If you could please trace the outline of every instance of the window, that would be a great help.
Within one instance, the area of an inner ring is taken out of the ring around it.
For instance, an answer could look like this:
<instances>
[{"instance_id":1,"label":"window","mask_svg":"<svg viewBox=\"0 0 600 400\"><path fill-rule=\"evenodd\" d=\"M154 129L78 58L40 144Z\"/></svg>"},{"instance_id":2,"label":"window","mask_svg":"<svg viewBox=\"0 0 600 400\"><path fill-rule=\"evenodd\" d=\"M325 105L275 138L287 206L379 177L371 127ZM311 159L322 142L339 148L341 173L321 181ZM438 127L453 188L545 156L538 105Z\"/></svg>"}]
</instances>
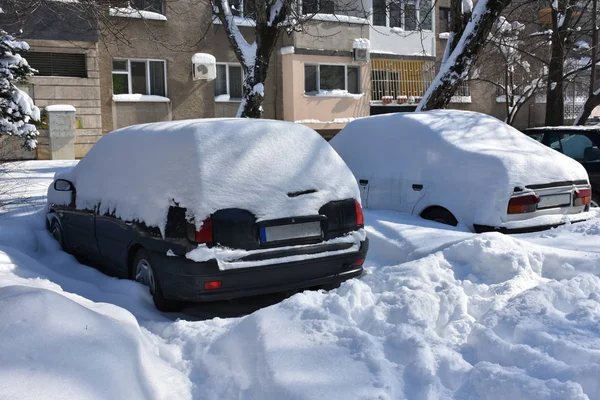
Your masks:
<instances>
[{"instance_id":1,"label":"window","mask_svg":"<svg viewBox=\"0 0 600 400\"><path fill-rule=\"evenodd\" d=\"M450 8L444 7L440 7L439 10L439 16L440 32L450 32L451 30L450 13Z\"/></svg>"},{"instance_id":2,"label":"window","mask_svg":"<svg viewBox=\"0 0 600 400\"><path fill-rule=\"evenodd\" d=\"M360 70L358 66L340 65L305 65L305 94L316 94L322 91L345 90L352 94L361 94L360 81Z\"/></svg>"},{"instance_id":3,"label":"window","mask_svg":"<svg viewBox=\"0 0 600 400\"><path fill-rule=\"evenodd\" d=\"M560 151L567 156L581 162L600 162L600 151L598 147L594 145L592 141L586 136L582 134L562 134L560 135L556 134L554 138L555 140L549 139L550 147Z\"/></svg>"},{"instance_id":4,"label":"window","mask_svg":"<svg viewBox=\"0 0 600 400\"><path fill-rule=\"evenodd\" d=\"M214 92L215 97L224 95L228 95L230 100L241 100L243 96L243 75L241 66L233 64L217 64L217 76L215 81Z\"/></svg>"},{"instance_id":5,"label":"window","mask_svg":"<svg viewBox=\"0 0 600 400\"><path fill-rule=\"evenodd\" d=\"M405 21L405 31L413 31L417 30L418 20L416 2L410 0L405 3L405 13L404 17Z\"/></svg>"},{"instance_id":6,"label":"window","mask_svg":"<svg viewBox=\"0 0 600 400\"><path fill-rule=\"evenodd\" d=\"M31 67L39 71L38 76L51 76L74 77L87 78L86 55L81 53L59 53L37 52L28 52L25 57Z\"/></svg>"},{"instance_id":7,"label":"window","mask_svg":"<svg viewBox=\"0 0 600 400\"><path fill-rule=\"evenodd\" d=\"M401 3L398 1L392 1L390 4L390 17L389 15L390 23L390 27L402 27L402 18ZM384 26L385 24L385 19L384 21Z\"/></svg>"},{"instance_id":8,"label":"window","mask_svg":"<svg viewBox=\"0 0 600 400\"><path fill-rule=\"evenodd\" d=\"M408 31L414 31L418 29L432 30L432 15L433 13L431 0L386 0L373 0L372 20L373 26L401 27Z\"/></svg>"},{"instance_id":9,"label":"window","mask_svg":"<svg viewBox=\"0 0 600 400\"><path fill-rule=\"evenodd\" d=\"M113 70L112 74L113 80L113 94L136 94L166 96L166 63L162 60L113 60Z\"/></svg>"},{"instance_id":10,"label":"window","mask_svg":"<svg viewBox=\"0 0 600 400\"><path fill-rule=\"evenodd\" d=\"M254 19L256 15L255 0L229 0L229 5L234 16L243 17Z\"/></svg>"},{"instance_id":11,"label":"window","mask_svg":"<svg viewBox=\"0 0 600 400\"><path fill-rule=\"evenodd\" d=\"M329 14L333 14L335 11L334 0L302 0L302 11L303 15L307 15L319 13Z\"/></svg>"},{"instance_id":12,"label":"window","mask_svg":"<svg viewBox=\"0 0 600 400\"><path fill-rule=\"evenodd\" d=\"M386 1L384 0L373 0L373 26L386 26L387 22L387 18Z\"/></svg>"},{"instance_id":13,"label":"window","mask_svg":"<svg viewBox=\"0 0 600 400\"><path fill-rule=\"evenodd\" d=\"M131 6L136 9L141 10L155 12L160 14L164 14L163 0L131 0Z\"/></svg>"}]
</instances>

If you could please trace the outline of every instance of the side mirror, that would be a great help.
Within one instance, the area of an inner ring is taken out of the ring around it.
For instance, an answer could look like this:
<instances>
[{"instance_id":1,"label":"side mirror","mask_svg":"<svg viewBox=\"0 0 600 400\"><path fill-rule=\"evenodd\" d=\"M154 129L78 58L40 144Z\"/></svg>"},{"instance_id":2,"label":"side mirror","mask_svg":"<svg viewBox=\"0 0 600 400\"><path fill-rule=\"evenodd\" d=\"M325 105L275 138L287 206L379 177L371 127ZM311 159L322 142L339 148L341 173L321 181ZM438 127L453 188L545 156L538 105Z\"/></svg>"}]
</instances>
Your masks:
<instances>
[{"instance_id":1,"label":"side mirror","mask_svg":"<svg viewBox=\"0 0 600 400\"><path fill-rule=\"evenodd\" d=\"M54 183L54 189L57 191L72 191L74 190L74 186L70 181L63 179L57 179Z\"/></svg>"}]
</instances>

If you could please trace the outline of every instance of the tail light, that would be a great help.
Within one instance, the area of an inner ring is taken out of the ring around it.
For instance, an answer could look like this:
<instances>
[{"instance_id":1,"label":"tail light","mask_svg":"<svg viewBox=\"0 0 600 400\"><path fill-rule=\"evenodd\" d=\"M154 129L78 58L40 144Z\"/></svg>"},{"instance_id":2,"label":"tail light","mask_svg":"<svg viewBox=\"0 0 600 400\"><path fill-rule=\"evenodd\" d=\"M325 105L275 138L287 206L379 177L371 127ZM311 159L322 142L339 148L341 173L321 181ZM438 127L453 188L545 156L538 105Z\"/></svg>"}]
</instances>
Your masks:
<instances>
[{"instance_id":1,"label":"tail light","mask_svg":"<svg viewBox=\"0 0 600 400\"><path fill-rule=\"evenodd\" d=\"M510 199L508 207L508 214L517 214L533 212L537 210L537 205L540 201L540 197L537 195L524 195L526 196L515 197Z\"/></svg>"},{"instance_id":2,"label":"tail light","mask_svg":"<svg viewBox=\"0 0 600 400\"><path fill-rule=\"evenodd\" d=\"M579 206L586 205L591 203L591 189L578 189L574 192L574 196L573 205L575 206Z\"/></svg>"},{"instance_id":3,"label":"tail light","mask_svg":"<svg viewBox=\"0 0 600 400\"><path fill-rule=\"evenodd\" d=\"M355 205L356 219L356 225L359 226L364 226L364 216L361 205L360 204L356 199L354 205Z\"/></svg>"},{"instance_id":4,"label":"tail light","mask_svg":"<svg viewBox=\"0 0 600 400\"><path fill-rule=\"evenodd\" d=\"M199 230L195 232L195 243L213 243L213 226L212 219L209 215L203 222L202 226Z\"/></svg>"}]
</instances>

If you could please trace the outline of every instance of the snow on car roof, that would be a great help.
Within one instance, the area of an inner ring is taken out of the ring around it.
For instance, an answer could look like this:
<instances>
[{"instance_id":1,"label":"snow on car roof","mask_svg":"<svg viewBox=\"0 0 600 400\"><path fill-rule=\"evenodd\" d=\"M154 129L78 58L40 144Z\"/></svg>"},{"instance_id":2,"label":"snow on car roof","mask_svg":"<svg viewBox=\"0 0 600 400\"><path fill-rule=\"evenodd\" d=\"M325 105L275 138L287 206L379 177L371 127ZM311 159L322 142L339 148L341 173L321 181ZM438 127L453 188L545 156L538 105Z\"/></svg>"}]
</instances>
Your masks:
<instances>
[{"instance_id":1,"label":"snow on car roof","mask_svg":"<svg viewBox=\"0 0 600 400\"><path fill-rule=\"evenodd\" d=\"M589 126L552 126L540 127L528 128L523 130L524 132L547 131L557 130L560 131L600 131L600 126L596 125Z\"/></svg>"},{"instance_id":2,"label":"snow on car roof","mask_svg":"<svg viewBox=\"0 0 600 400\"><path fill-rule=\"evenodd\" d=\"M490 116L474 112L454 110L437 110L425 112L389 114L355 120L332 139L331 144L353 170L373 175L386 175L394 174L418 176L424 178L435 178L457 182L481 179L485 185L505 188L526 185L570 180L587 179L587 174L580 164L526 136L514 128ZM357 148L361 150L359 157L351 157Z\"/></svg>"},{"instance_id":3,"label":"snow on car roof","mask_svg":"<svg viewBox=\"0 0 600 400\"><path fill-rule=\"evenodd\" d=\"M191 212L199 226L206 216L220 209L239 208L253 212L259 220L317 214L320 207L330 201L359 197L358 188L350 170L322 137L310 128L289 122L247 119L199 119L138 125L120 129L102 137L73 170L63 177L72 180L76 188L76 206L80 209L92 209L99 207L99 213L112 213L124 220L137 220L163 229L170 204L177 204ZM287 193L316 190L303 196L290 197Z\"/></svg>"}]
</instances>

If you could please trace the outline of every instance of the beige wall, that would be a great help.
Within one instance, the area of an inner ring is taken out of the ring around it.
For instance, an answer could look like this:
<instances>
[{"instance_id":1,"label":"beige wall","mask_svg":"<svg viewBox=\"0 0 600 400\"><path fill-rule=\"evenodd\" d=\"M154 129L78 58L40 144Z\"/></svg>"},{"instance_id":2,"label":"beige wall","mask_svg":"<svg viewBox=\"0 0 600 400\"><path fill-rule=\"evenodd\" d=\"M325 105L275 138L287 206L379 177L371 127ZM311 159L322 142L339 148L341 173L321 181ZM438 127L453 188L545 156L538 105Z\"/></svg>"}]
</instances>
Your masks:
<instances>
[{"instance_id":1,"label":"beige wall","mask_svg":"<svg viewBox=\"0 0 600 400\"><path fill-rule=\"evenodd\" d=\"M36 105L42 110L47 106L57 104L69 104L76 108L76 117L79 121L80 127L77 131L75 146L75 157L81 158L102 135L102 126L100 100L100 84L98 64L98 48L96 43L86 42L77 42L34 40L27 40L32 52L79 53L86 53L87 78L61 77L53 77L35 76L29 79L30 91ZM42 133L38 141L37 157L41 159L49 159L48 141L47 136Z\"/></svg>"},{"instance_id":2,"label":"beige wall","mask_svg":"<svg viewBox=\"0 0 600 400\"><path fill-rule=\"evenodd\" d=\"M124 41L106 36L100 47L100 68L103 130L107 132L125 124L141 123L169 119L182 119L214 117L213 84L205 80L193 81L191 57L196 52L210 52L213 33L210 29L211 9L207 6L199 7L201 3L190 1L167 1L165 13L168 21L153 21L115 17L111 18L111 23L116 24L128 40ZM165 111L165 104L135 103L117 103L112 100L112 62L113 58L161 59L166 61L167 85L167 96L171 100L169 113Z\"/></svg>"},{"instance_id":3,"label":"beige wall","mask_svg":"<svg viewBox=\"0 0 600 400\"><path fill-rule=\"evenodd\" d=\"M367 63L354 63L350 57L341 57L288 54L283 56L283 90L284 112L283 119L288 121L311 120L323 121L319 123L307 123L307 125L315 129L341 129L346 123L332 123L333 120L343 118L354 118L370 115L369 101L370 91L370 70ZM361 88L363 93L360 98L344 97L324 97L304 95L304 67L305 63L339 64L358 65L361 69Z\"/></svg>"},{"instance_id":4,"label":"beige wall","mask_svg":"<svg viewBox=\"0 0 600 400\"><path fill-rule=\"evenodd\" d=\"M151 103L147 102L138 103L134 102L118 102L113 104L112 110L114 114L113 117L114 128L116 129L136 124L154 122L169 121L173 119L171 113L171 107L170 103L162 102Z\"/></svg>"},{"instance_id":5,"label":"beige wall","mask_svg":"<svg viewBox=\"0 0 600 400\"><path fill-rule=\"evenodd\" d=\"M308 21L304 27L306 32L295 32L293 35L293 44L296 48L311 49L337 50L350 51L352 50L354 39L361 38L369 38L369 25L351 24L337 22L319 21Z\"/></svg>"}]
</instances>

